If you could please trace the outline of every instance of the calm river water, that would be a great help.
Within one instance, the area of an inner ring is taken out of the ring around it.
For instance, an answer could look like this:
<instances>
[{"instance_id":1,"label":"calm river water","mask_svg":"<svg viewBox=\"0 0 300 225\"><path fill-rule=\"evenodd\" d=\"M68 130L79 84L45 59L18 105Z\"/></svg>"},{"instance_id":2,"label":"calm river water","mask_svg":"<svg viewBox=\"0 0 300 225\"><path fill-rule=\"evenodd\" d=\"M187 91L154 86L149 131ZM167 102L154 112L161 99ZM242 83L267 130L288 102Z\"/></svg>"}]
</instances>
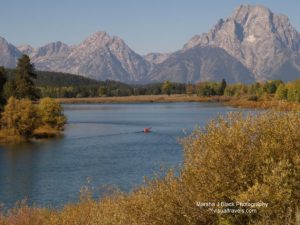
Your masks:
<instances>
[{"instance_id":1,"label":"calm river water","mask_svg":"<svg viewBox=\"0 0 300 225\"><path fill-rule=\"evenodd\" d=\"M178 142L178 138L185 136L185 132L190 133L197 125L202 126L219 114L225 114L231 111L242 111L229 107L225 107L216 103L141 103L137 104L74 104L64 105L65 113L69 120L62 138L54 139L19 145L12 145L0 146L0 202L4 203L6 207L10 207L17 201L27 198L29 203L41 206L49 206L58 207L68 202L78 201L79 189L89 181L91 186L98 187L105 185L117 185L122 191L129 191L134 187L143 183L144 176L150 177L162 167L166 168L178 167L182 161L182 147ZM152 133L140 132L146 127L152 127Z\"/></svg>"}]
</instances>

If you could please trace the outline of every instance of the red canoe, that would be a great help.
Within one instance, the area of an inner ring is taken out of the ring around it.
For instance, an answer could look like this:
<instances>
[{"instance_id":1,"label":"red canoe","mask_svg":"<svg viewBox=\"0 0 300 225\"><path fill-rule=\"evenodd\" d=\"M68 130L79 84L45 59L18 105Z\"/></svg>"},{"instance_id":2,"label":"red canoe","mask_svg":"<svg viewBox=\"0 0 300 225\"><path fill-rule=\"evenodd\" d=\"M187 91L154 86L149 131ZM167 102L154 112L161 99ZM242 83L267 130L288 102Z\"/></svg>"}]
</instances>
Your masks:
<instances>
[{"instance_id":1,"label":"red canoe","mask_svg":"<svg viewBox=\"0 0 300 225\"><path fill-rule=\"evenodd\" d=\"M143 132L144 130L144 133L147 133L151 131L151 128L144 128Z\"/></svg>"}]
</instances>

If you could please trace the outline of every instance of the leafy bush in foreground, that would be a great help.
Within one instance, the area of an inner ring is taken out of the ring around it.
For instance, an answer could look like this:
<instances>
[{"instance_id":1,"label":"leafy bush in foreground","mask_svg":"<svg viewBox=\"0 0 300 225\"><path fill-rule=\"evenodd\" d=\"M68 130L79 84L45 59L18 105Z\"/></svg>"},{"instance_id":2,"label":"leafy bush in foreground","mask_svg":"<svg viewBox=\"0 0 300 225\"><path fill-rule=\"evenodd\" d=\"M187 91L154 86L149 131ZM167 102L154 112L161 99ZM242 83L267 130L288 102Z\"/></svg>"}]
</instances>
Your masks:
<instances>
[{"instance_id":1,"label":"leafy bush in foreground","mask_svg":"<svg viewBox=\"0 0 300 225\"><path fill-rule=\"evenodd\" d=\"M94 200L89 197L83 198L80 203L67 205L63 209L58 211L46 209L30 208L23 206L0 218L0 224L79 224L160 225L190 225L225 224L229 225L250 224L299 224L300 188L300 117L298 112L267 112L256 115L249 115L245 118L242 114L229 114L211 121L203 130L198 129L191 135L183 140L185 155L184 164L178 177L171 170L163 179L154 179L147 182L145 186L141 187L129 194L125 194L117 192L98 201ZM259 208L256 214L218 214L196 205L196 201L201 202L233 202L237 201L246 202L257 202L262 201L268 203L268 207Z\"/></svg>"},{"instance_id":2,"label":"leafy bush in foreground","mask_svg":"<svg viewBox=\"0 0 300 225\"><path fill-rule=\"evenodd\" d=\"M225 118L220 117L210 122L204 131L199 130L185 140L185 166L182 172L182 177L183 186L188 190L184 191L191 194L192 198L199 201L248 202L246 201L255 202L263 201L270 205L266 208L259 209L258 213L246 215L240 214L222 216L232 224L256 224L260 221L264 221L268 224L282 224L282 221L290 221L291 218L295 218L296 210L300 203L300 132L299 128L300 124L300 118L299 113L273 112L268 112L256 116L250 114L246 119L240 114L230 114Z\"/></svg>"}]
</instances>

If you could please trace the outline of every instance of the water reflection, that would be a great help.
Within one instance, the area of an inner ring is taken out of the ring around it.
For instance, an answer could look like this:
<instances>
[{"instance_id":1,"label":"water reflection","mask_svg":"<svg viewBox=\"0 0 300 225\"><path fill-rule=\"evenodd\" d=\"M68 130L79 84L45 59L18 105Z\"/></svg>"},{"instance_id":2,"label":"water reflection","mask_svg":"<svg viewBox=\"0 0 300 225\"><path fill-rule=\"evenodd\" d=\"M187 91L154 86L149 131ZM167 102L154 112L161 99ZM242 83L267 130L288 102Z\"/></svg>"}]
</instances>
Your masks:
<instances>
[{"instance_id":1,"label":"water reflection","mask_svg":"<svg viewBox=\"0 0 300 225\"><path fill-rule=\"evenodd\" d=\"M76 201L81 187L85 184L88 177L92 179L92 185L96 187L109 184L116 185L123 191L129 191L135 186L142 184L144 176L151 177L155 171L159 171L161 164L166 168L178 166L182 161L182 148L176 139L185 135L183 129L190 133L197 125L203 126L206 122L220 113L224 114L228 112L238 110L215 103L150 103L148 104L102 104L80 105L65 105L64 109L68 117L68 123L63 137L55 139L39 141L17 145L1 145L0 150L0 201L5 203L9 208L17 201L27 197L29 202L39 205L47 205L60 206L68 202ZM146 134L140 131L145 127L152 127L153 132Z\"/></svg>"}]
</instances>

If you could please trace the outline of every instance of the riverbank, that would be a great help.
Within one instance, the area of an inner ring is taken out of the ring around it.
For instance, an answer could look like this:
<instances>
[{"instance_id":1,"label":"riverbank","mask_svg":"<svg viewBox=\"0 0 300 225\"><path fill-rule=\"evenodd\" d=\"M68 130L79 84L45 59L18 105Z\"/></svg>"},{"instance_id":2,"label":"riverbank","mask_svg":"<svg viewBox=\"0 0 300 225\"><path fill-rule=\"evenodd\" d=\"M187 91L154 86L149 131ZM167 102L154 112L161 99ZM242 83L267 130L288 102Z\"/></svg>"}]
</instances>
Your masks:
<instances>
[{"instance_id":1,"label":"riverbank","mask_svg":"<svg viewBox=\"0 0 300 225\"><path fill-rule=\"evenodd\" d=\"M61 130L59 130L46 126L42 127L40 127L34 130L31 136L29 137L25 137L21 135L17 134L16 134L11 130L0 130L0 144L17 144L27 142L33 142L39 139L45 139L59 137L63 135L63 131Z\"/></svg>"},{"instance_id":2,"label":"riverbank","mask_svg":"<svg viewBox=\"0 0 300 225\"><path fill-rule=\"evenodd\" d=\"M284 101L280 100L275 100L273 97L268 100L259 100L255 101L253 100L249 100L245 97L240 98L234 97L222 96L200 97L196 95L176 94L178 95L145 95L133 96L111 97L83 98L58 98L57 101L64 104L82 104L105 103L139 103L172 102L219 102L224 104L230 106L238 108L251 108L266 109L285 110L289 111L294 110L300 111L300 103Z\"/></svg>"},{"instance_id":3,"label":"riverbank","mask_svg":"<svg viewBox=\"0 0 300 225\"><path fill-rule=\"evenodd\" d=\"M196 95L177 94L175 95L145 95L131 96L109 97L84 98L57 98L58 102L65 104L71 104L94 103L135 103L166 102L217 102L221 101L224 102L227 98L229 101L229 98L222 96L204 97L200 97Z\"/></svg>"},{"instance_id":4,"label":"riverbank","mask_svg":"<svg viewBox=\"0 0 300 225\"><path fill-rule=\"evenodd\" d=\"M235 99L231 99L223 103L226 105L238 108L242 108L261 109L272 109L280 111L300 111L300 103L283 101L275 100L261 100L257 101L243 100Z\"/></svg>"}]
</instances>

